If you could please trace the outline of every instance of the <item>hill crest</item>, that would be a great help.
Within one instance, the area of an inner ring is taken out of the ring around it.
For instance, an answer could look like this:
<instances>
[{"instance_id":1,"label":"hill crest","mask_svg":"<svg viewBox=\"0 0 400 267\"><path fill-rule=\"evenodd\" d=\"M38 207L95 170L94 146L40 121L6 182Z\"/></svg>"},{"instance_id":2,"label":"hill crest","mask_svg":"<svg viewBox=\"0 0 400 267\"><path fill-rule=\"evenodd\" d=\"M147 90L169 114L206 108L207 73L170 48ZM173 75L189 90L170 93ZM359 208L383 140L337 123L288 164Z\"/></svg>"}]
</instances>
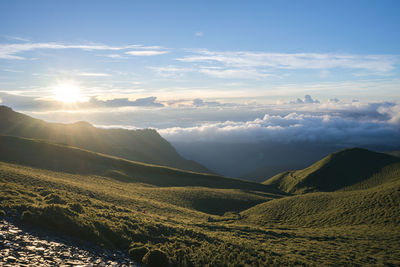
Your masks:
<instances>
[{"instance_id":1,"label":"hill crest","mask_svg":"<svg viewBox=\"0 0 400 267\"><path fill-rule=\"evenodd\" d=\"M263 182L265 184L274 186L288 193L303 193L319 191L327 192L340 190L340 189L354 185L368 179L386 166L400 161L399 158L389 155L368 150L361 148L350 148L333 153L320 160L306 168L301 170L285 172L278 174Z\"/></svg>"}]
</instances>

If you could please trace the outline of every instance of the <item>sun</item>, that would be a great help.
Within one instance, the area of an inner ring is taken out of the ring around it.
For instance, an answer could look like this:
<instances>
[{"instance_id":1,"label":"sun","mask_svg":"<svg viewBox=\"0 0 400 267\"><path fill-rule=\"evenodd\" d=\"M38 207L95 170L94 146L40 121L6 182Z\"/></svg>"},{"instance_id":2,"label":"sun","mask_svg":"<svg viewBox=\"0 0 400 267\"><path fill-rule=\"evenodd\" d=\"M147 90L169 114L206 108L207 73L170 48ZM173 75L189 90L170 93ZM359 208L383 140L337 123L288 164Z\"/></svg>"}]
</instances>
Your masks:
<instances>
[{"instance_id":1,"label":"sun","mask_svg":"<svg viewBox=\"0 0 400 267\"><path fill-rule=\"evenodd\" d=\"M81 100L80 89L78 85L72 82L66 82L55 85L53 88L54 99L65 103L72 103L77 102Z\"/></svg>"}]
</instances>

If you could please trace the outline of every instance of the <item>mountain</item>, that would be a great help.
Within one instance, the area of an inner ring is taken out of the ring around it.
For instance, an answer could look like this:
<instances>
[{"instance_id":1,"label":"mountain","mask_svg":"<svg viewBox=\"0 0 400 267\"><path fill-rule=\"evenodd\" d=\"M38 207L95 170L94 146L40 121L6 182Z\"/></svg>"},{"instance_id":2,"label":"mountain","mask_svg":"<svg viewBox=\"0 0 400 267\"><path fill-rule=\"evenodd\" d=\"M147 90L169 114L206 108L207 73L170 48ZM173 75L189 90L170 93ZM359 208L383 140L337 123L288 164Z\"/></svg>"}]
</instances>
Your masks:
<instances>
[{"instance_id":1,"label":"mountain","mask_svg":"<svg viewBox=\"0 0 400 267\"><path fill-rule=\"evenodd\" d=\"M262 183L267 185L271 185L284 191L290 193L305 193L309 192L322 191L326 192L339 190L348 187L361 183L371 178L374 174L378 173L385 167L395 163L400 162L399 158L389 155L375 152L359 148L351 148L330 154L321 160L302 170L284 172L274 176ZM375 185L381 183L376 180Z\"/></svg>"},{"instance_id":2,"label":"mountain","mask_svg":"<svg viewBox=\"0 0 400 267\"><path fill-rule=\"evenodd\" d=\"M44 169L65 172L74 174L93 175L97 175L114 178L121 181L128 182L137 182L165 187L199 186L213 188L253 190L264 192L279 193L282 191L277 190L270 186L209 174L199 173L155 165L132 161L116 157L68 146L61 144L55 144L40 140L28 139L12 136L0 136L0 161L12 163Z\"/></svg>"},{"instance_id":3,"label":"mountain","mask_svg":"<svg viewBox=\"0 0 400 267\"><path fill-rule=\"evenodd\" d=\"M269 165L257 168L250 172L240 177L241 179L245 179L249 181L260 182L264 182L266 177L271 177L282 172L290 170L294 170L306 167L308 165L304 164L297 164L293 163L293 164L270 165Z\"/></svg>"},{"instance_id":4,"label":"mountain","mask_svg":"<svg viewBox=\"0 0 400 267\"><path fill-rule=\"evenodd\" d=\"M388 154L398 157L400 157L400 150L395 150L397 151L392 151L388 153Z\"/></svg>"},{"instance_id":5,"label":"mountain","mask_svg":"<svg viewBox=\"0 0 400 267\"><path fill-rule=\"evenodd\" d=\"M271 175L296 167L304 168L321 158L329 154L345 147L340 147L312 142L301 142L285 144L283 143L276 143L268 141L256 142L216 142L198 141L194 140L190 142L173 141L172 144L183 157L193 160L220 174L231 177L240 177L247 180L261 182ZM264 174L260 169L267 170ZM285 170L280 168L285 166Z\"/></svg>"},{"instance_id":6,"label":"mountain","mask_svg":"<svg viewBox=\"0 0 400 267\"><path fill-rule=\"evenodd\" d=\"M279 223L283 225L295 227L313 227L363 225L394 226L398 227L400 223L400 163L396 168L387 174L394 176L390 180L370 188L359 190L332 192L318 192L299 195L274 200L257 205L241 213L244 219L240 223L250 223L258 225L267 225L275 223Z\"/></svg>"},{"instance_id":7,"label":"mountain","mask_svg":"<svg viewBox=\"0 0 400 267\"><path fill-rule=\"evenodd\" d=\"M105 129L97 128L86 122L79 122L71 124L49 123L14 111L10 108L5 106L0 106L0 134L16 136L27 138L46 140L50 142L64 144L97 152L125 158L130 160L182 169L199 172L212 172L203 166L193 161L186 160L179 155L171 144L164 139L154 130L150 129L136 130L114 129Z\"/></svg>"}]
</instances>

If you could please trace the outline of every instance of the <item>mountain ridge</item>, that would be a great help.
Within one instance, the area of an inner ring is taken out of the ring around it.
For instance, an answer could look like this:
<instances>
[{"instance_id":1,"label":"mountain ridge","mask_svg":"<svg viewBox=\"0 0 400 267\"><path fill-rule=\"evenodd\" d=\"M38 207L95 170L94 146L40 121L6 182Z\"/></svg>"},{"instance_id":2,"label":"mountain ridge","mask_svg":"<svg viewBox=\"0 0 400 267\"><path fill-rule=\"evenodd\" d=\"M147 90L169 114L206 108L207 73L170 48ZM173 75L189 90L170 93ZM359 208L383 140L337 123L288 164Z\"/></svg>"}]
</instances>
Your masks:
<instances>
[{"instance_id":1,"label":"mountain ridge","mask_svg":"<svg viewBox=\"0 0 400 267\"><path fill-rule=\"evenodd\" d=\"M207 168L196 162L184 159L169 142L162 138L156 130L152 129L131 130L121 129L105 129L97 128L87 122L81 121L69 124L46 122L15 111L8 107L0 105L0 134L50 141L50 142L64 144L85 149L92 151L124 158L135 161L165 166L198 172L213 173Z\"/></svg>"},{"instance_id":2,"label":"mountain ridge","mask_svg":"<svg viewBox=\"0 0 400 267\"><path fill-rule=\"evenodd\" d=\"M389 165L400 161L400 159L396 157L387 154L375 152L366 149L358 148L349 148L331 154L318 161L304 169L300 170L283 172L272 177L264 181L263 184L272 185L288 193L305 193L318 191L327 192L339 190L345 187L349 187L368 179L373 175Z\"/></svg>"}]
</instances>

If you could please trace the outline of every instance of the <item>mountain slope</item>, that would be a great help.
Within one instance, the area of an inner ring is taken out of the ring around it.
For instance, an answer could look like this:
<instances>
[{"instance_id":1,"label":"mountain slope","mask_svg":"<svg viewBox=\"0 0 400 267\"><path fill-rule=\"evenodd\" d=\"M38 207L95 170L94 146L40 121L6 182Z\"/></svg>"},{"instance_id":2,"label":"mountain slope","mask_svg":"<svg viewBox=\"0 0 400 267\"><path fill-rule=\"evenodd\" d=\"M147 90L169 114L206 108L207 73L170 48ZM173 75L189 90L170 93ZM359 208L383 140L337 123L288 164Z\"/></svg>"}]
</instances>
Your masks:
<instances>
[{"instance_id":1,"label":"mountain slope","mask_svg":"<svg viewBox=\"0 0 400 267\"><path fill-rule=\"evenodd\" d=\"M365 225L398 226L400 222L400 174L396 178L390 181L369 189L348 191L346 192L319 192L293 196L275 200L260 204L247 210L242 213L244 218L242 223L246 222L261 225L267 225L273 223L278 223L285 225L303 227L347 226L354 225Z\"/></svg>"},{"instance_id":2,"label":"mountain slope","mask_svg":"<svg viewBox=\"0 0 400 267\"><path fill-rule=\"evenodd\" d=\"M183 169L200 172L211 172L203 166L193 161L186 160L179 155L173 147L154 130L149 129L137 130L113 129L103 129L97 128L86 122L79 122L71 124L49 123L28 116L14 111L6 106L0 106L0 134L45 140L55 143L60 143L93 151L125 158L131 160Z\"/></svg>"},{"instance_id":3,"label":"mountain slope","mask_svg":"<svg viewBox=\"0 0 400 267\"><path fill-rule=\"evenodd\" d=\"M119 180L127 182L139 182L159 186L200 186L214 188L253 190L264 192L272 192L279 193L279 191L274 189L270 186L208 174L198 173L160 166L131 161L64 145L56 144L38 140L28 139L11 136L0 136L0 161L13 163L45 169L65 172L77 174L92 174L110 177Z\"/></svg>"},{"instance_id":4,"label":"mountain slope","mask_svg":"<svg viewBox=\"0 0 400 267\"><path fill-rule=\"evenodd\" d=\"M323 191L327 192L334 191L357 184L372 177L374 174L378 173L385 167L396 162L400 162L399 158L389 155L375 152L359 148L352 148L333 153L319 161L304 169L295 171L291 171L278 174L267 180L263 184L274 186L286 192L293 193L302 193L319 191ZM374 184L379 184L379 181Z\"/></svg>"}]
</instances>

